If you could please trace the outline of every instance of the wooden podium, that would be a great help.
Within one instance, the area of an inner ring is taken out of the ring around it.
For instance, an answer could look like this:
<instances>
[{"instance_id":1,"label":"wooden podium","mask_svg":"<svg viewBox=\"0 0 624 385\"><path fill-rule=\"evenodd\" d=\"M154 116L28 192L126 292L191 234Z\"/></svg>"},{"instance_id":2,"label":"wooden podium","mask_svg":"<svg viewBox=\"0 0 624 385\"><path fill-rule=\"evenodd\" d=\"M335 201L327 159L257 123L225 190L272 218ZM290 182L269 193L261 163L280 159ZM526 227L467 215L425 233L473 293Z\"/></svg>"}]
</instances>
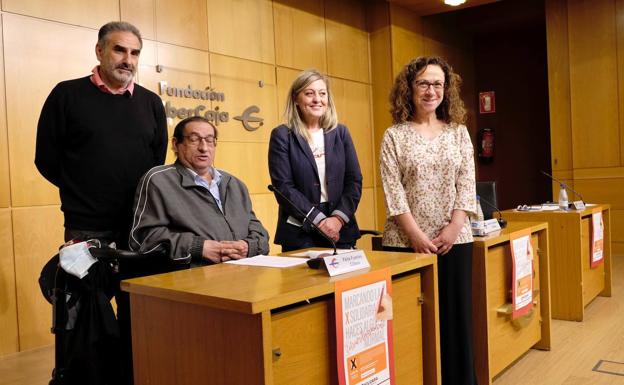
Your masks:
<instances>
[{"instance_id":1,"label":"wooden podium","mask_svg":"<svg viewBox=\"0 0 624 385\"><path fill-rule=\"evenodd\" d=\"M502 212L502 216L508 221L528 221L549 222L549 242L550 246L552 318L568 320L582 321L584 316L584 308L598 295L611 297L611 246L610 223L610 207L606 204L595 204L587 206L584 210L554 211L527 211L507 210ZM591 217L593 212L602 212L604 225L604 262L592 270L590 266L591 240Z\"/></svg>"},{"instance_id":2,"label":"wooden podium","mask_svg":"<svg viewBox=\"0 0 624 385\"><path fill-rule=\"evenodd\" d=\"M546 223L532 223L510 222L506 228L485 237L475 237L473 256L473 334L475 350L475 367L478 385L492 384L492 379L531 348L550 350L550 305L548 227ZM510 233L529 228L534 253L533 310L527 315L512 321L511 312L512 263L510 243Z\"/></svg>"},{"instance_id":3,"label":"wooden podium","mask_svg":"<svg viewBox=\"0 0 624 385\"><path fill-rule=\"evenodd\" d=\"M264 384L305 385L337 384L334 302L334 282L359 273L330 278L326 271L309 269L306 265L283 269L220 264L212 266L122 281L122 289L130 292L135 385L189 385L204 384L243 385ZM440 384L440 376L436 256L424 254L366 251L372 270L390 267L393 279L394 335L395 369L397 384Z\"/></svg>"}]
</instances>

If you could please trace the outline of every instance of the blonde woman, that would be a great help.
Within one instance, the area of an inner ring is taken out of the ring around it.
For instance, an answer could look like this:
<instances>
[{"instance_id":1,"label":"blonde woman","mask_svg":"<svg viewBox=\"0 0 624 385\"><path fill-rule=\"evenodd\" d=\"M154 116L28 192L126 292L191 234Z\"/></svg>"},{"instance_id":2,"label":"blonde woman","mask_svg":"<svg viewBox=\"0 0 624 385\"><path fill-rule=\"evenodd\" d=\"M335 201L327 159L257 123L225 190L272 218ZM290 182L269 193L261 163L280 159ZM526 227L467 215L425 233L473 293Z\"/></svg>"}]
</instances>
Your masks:
<instances>
[{"instance_id":1,"label":"blonde woman","mask_svg":"<svg viewBox=\"0 0 624 385\"><path fill-rule=\"evenodd\" d=\"M356 152L347 127L339 124L328 78L315 70L308 70L301 73L294 81L289 90L284 114L286 123L274 128L271 135L268 158L270 175L273 186L286 196L299 210L276 194L279 207L279 216L274 242L281 245L283 251L312 247L331 247L330 243L312 228L310 221L317 225L323 233L333 240L339 248L352 248L360 235L354 215L360 200L362 188L362 177ZM298 211L308 214L307 219L301 216Z\"/></svg>"}]
</instances>

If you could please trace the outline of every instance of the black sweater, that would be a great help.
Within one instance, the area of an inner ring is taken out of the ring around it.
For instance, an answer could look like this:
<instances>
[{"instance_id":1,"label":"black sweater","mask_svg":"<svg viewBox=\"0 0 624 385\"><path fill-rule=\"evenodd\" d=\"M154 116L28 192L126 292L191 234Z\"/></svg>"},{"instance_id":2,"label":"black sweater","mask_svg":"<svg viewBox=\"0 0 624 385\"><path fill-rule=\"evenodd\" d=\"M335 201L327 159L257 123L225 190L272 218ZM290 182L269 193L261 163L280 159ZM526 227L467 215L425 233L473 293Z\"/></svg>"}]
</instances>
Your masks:
<instances>
[{"instance_id":1,"label":"black sweater","mask_svg":"<svg viewBox=\"0 0 624 385\"><path fill-rule=\"evenodd\" d=\"M133 95L115 95L102 92L90 81L89 77L60 82L52 91L45 102L38 123L35 164L42 175L60 189L61 207L65 217L65 227L70 229L100 231L112 230L126 232L131 215L134 192L139 179L150 168L164 163L167 145L167 124L162 100L155 94L135 83Z\"/></svg>"}]
</instances>

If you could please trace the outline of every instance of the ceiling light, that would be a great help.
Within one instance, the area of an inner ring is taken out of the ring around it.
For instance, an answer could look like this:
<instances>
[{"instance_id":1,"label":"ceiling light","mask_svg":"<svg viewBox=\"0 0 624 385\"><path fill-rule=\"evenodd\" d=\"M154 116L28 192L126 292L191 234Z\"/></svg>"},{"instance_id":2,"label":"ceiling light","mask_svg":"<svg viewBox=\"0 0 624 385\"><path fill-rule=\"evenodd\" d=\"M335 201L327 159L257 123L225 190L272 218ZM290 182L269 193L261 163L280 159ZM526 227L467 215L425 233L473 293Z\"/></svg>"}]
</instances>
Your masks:
<instances>
[{"instance_id":1,"label":"ceiling light","mask_svg":"<svg viewBox=\"0 0 624 385\"><path fill-rule=\"evenodd\" d=\"M466 0L444 0L444 2L446 5L455 6L460 5L466 2Z\"/></svg>"}]
</instances>

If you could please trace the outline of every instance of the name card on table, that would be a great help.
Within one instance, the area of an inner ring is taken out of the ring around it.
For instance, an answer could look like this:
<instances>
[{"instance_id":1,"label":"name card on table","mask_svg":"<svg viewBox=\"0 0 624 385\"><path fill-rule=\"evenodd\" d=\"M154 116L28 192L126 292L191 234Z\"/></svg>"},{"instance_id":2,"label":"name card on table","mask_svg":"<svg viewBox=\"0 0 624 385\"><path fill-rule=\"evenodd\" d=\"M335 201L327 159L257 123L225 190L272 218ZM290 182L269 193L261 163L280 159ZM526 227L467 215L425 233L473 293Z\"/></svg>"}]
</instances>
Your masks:
<instances>
[{"instance_id":1,"label":"name card on table","mask_svg":"<svg viewBox=\"0 0 624 385\"><path fill-rule=\"evenodd\" d=\"M491 219L483 221L471 221L472 234L476 236L482 236L486 235L495 231L501 230L500 224L497 219Z\"/></svg>"},{"instance_id":2,"label":"name card on table","mask_svg":"<svg viewBox=\"0 0 624 385\"><path fill-rule=\"evenodd\" d=\"M330 276L334 276L370 267L370 265L363 250L354 250L354 251L323 257L325 265L328 271Z\"/></svg>"}]
</instances>

